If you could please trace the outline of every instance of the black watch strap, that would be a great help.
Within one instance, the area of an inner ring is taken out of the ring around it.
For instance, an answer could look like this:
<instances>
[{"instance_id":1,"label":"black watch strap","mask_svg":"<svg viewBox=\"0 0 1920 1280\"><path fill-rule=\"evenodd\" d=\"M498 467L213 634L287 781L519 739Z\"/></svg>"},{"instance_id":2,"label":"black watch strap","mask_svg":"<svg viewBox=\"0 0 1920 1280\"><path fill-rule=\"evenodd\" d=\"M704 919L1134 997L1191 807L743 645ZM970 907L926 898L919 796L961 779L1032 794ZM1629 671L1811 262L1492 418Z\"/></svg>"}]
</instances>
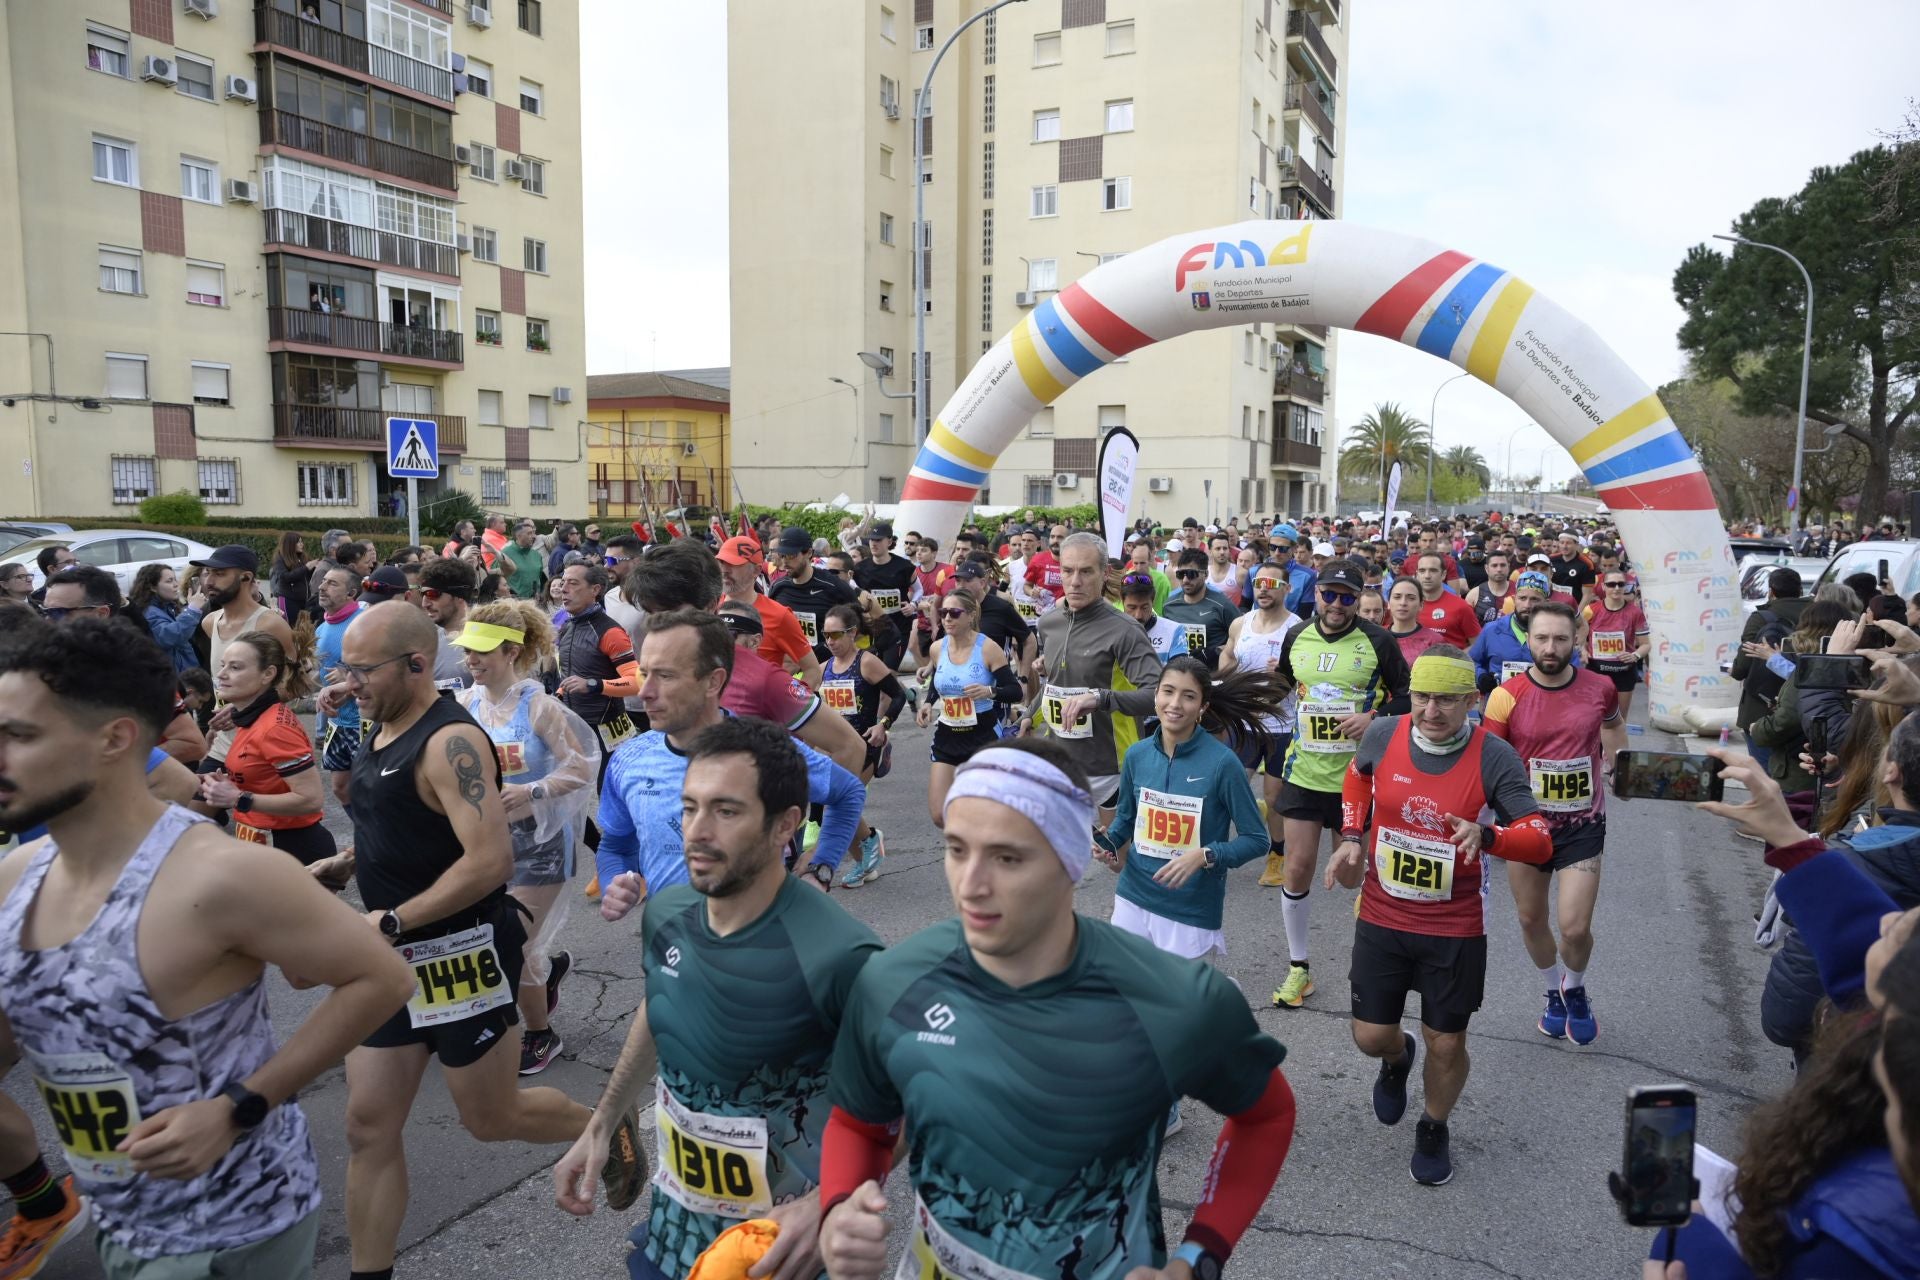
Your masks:
<instances>
[{"instance_id":1,"label":"black watch strap","mask_svg":"<svg viewBox=\"0 0 1920 1280\"><path fill-rule=\"evenodd\" d=\"M222 1094L233 1103L232 1119L236 1128L243 1133L251 1131L264 1121L271 1107L265 1098L245 1088L243 1084L236 1082L228 1086Z\"/></svg>"}]
</instances>

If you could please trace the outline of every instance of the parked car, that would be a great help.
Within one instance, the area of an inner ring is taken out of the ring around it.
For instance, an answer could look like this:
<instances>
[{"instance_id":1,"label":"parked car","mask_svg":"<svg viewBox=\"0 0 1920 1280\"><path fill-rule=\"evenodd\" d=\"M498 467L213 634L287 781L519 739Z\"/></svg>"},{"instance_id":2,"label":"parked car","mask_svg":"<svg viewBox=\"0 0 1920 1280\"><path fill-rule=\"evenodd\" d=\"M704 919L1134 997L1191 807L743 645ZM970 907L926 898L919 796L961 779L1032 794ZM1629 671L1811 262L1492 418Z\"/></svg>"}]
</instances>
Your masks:
<instances>
[{"instance_id":1,"label":"parked car","mask_svg":"<svg viewBox=\"0 0 1920 1280\"><path fill-rule=\"evenodd\" d=\"M214 549L197 541L136 529L107 529L60 533L23 542L0 554L0 564L25 564L31 571L36 589L44 583L35 561L40 551L49 546L63 546L71 550L78 562L113 572L123 593L129 591L141 566L162 561L184 576L191 560L209 557Z\"/></svg>"},{"instance_id":2,"label":"parked car","mask_svg":"<svg viewBox=\"0 0 1920 1280\"><path fill-rule=\"evenodd\" d=\"M1920 591L1920 541L1869 540L1855 543L1843 548L1833 556L1818 580L1819 585L1841 580L1854 573L1867 572L1889 584L1895 594L1908 599Z\"/></svg>"},{"instance_id":3,"label":"parked car","mask_svg":"<svg viewBox=\"0 0 1920 1280\"><path fill-rule=\"evenodd\" d=\"M72 527L66 523L23 520L0 517L0 526L12 529L22 529L31 531L34 537L49 536L73 532Z\"/></svg>"},{"instance_id":4,"label":"parked car","mask_svg":"<svg viewBox=\"0 0 1920 1280\"><path fill-rule=\"evenodd\" d=\"M26 541L48 536L48 531L34 527L11 524L0 523L0 555Z\"/></svg>"},{"instance_id":5,"label":"parked car","mask_svg":"<svg viewBox=\"0 0 1920 1280\"><path fill-rule=\"evenodd\" d=\"M1812 585L1819 580L1826 567L1826 559L1815 557L1782 556L1775 558L1753 555L1741 562L1738 569L1740 594L1743 608L1748 614L1764 606L1768 591L1767 578L1775 568L1790 567L1799 572L1806 590L1810 595Z\"/></svg>"},{"instance_id":6,"label":"parked car","mask_svg":"<svg viewBox=\"0 0 1920 1280\"><path fill-rule=\"evenodd\" d=\"M1735 537L1729 540L1736 566L1742 566L1750 557L1760 556L1776 559L1792 555L1791 546L1785 539L1750 537Z\"/></svg>"}]
</instances>

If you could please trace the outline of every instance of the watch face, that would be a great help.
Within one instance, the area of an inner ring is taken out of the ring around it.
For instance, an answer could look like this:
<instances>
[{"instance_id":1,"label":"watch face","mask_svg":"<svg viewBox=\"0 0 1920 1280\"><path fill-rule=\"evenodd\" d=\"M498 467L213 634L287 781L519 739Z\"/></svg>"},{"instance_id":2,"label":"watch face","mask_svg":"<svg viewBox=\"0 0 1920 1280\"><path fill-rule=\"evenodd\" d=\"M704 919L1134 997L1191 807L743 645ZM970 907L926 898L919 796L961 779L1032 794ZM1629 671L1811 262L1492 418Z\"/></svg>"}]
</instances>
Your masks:
<instances>
[{"instance_id":1,"label":"watch face","mask_svg":"<svg viewBox=\"0 0 1920 1280\"><path fill-rule=\"evenodd\" d=\"M1221 1273L1221 1267L1218 1259L1210 1254L1203 1253L1192 1269L1196 1280L1219 1280Z\"/></svg>"}]
</instances>

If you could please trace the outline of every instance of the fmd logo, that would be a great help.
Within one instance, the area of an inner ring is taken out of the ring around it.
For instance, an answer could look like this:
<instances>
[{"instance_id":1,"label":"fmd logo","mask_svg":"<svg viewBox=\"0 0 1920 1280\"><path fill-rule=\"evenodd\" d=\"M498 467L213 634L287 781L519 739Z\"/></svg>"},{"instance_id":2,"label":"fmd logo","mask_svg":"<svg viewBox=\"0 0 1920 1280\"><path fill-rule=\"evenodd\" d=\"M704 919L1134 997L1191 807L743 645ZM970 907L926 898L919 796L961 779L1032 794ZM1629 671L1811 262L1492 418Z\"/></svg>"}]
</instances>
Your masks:
<instances>
[{"instance_id":1,"label":"fmd logo","mask_svg":"<svg viewBox=\"0 0 1920 1280\"><path fill-rule=\"evenodd\" d=\"M1228 264L1237 269L1303 263L1307 261L1309 240L1312 228L1308 226L1266 250L1252 240L1208 242L1193 246L1180 257L1175 267L1175 290L1185 292L1190 275L1210 269L1217 271Z\"/></svg>"},{"instance_id":2,"label":"fmd logo","mask_svg":"<svg viewBox=\"0 0 1920 1280\"><path fill-rule=\"evenodd\" d=\"M1663 559L1663 567L1672 571L1676 566L1704 561L1708 558L1704 553L1690 550L1675 550L1667 553Z\"/></svg>"},{"instance_id":3,"label":"fmd logo","mask_svg":"<svg viewBox=\"0 0 1920 1280\"><path fill-rule=\"evenodd\" d=\"M1682 641L1676 640L1662 639L1657 646L1658 655L1662 658L1667 658L1673 656L1689 656L1696 652L1695 648Z\"/></svg>"},{"instance_id":4,"label":"fmd logo","mask_svg":"<svg viewBox=\"0 0 1920 1280\"><path fill-rule=\"evenodd\" d=\"M1732 612L1722 606L1702 611L1699 616L1701 626L1716 621L1726 621L1732 618Z\"/></svg>"},{"instance_id":5,"label":"fmd logo","mask_svg":"<svg viewBox=\"0 0 1920 1280\"><path fill-rule=\"evenodd\" d=\"M1701 577L1696 580L1695 588L1696 594L1703 596L1711 594L1714 590L1732 587L1732 579L1730 575L1714 574Z\"/></svg>"}]
</instances>

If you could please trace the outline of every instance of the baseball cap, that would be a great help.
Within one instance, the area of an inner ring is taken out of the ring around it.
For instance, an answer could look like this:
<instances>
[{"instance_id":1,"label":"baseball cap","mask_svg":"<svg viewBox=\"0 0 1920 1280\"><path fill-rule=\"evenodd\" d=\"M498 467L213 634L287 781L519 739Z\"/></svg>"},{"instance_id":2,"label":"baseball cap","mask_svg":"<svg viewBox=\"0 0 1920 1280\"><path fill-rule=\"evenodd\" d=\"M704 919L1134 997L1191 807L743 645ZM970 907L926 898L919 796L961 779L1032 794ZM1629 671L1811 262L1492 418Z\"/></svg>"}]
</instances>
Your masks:
<instances>
[{"instance_id":1,"label":"baseball cap","mask_svg":"<svg viewBox=\"0 0 1920 1280\"><path fill-rule=\"evenodd\" d=\"M1335 554L1333 546L1330 542L1315 543L1312 549L1312 554L1325 557L1331 557Z\"/></svg>"},{"instance_id":2,"label":"baseball cap","mask_svg":"<svg viewBox=\"0 0 1920 1280\"><path fill-rule=\"evenodd\" d=\"M1297 543L1300 539L1299 531L1295 526L1289 523L1280 523L1272 527L1269 535L1270 539L1284 539L1292 543Z\"/></svg>"},{"instance_id":3,"label":"baseball cap","mask_svg":"<svg viewBox=\"0 0 1920 1280\"><path fill-rule=\"evenodd\" d=\"M1530 553L1527 557L1526 563L1530 566L1536 564L1546 564L1551 565L1552 562L1551 557L1544 552L1536 550Z\"/></svg>"},{"instance_id":4,"label":"baseball cap","mask_svg":"<svg viewBox=\"0 0 1920 1280\"><path fill-rule=\"evenodd\" d=\"M988 572L985 566L971 560L967 560L956 566L954 573L956 578L972 580L981 579L988 577Z\"/></svg>"},{"instance_id":5,"label":"baseball cap","mask_svg":"<svg viewBox=\"0 0 1920 1280\"><path fill-rule=\"evenodd\" d=\"M782 530L776 548L779 555L810 555L813 548L813 538L810 532L803 527L789 526Z\"/></svg>"},{"instance_id":6,"label":"baseball cap","mask_svg":"<svg viewBox=\"0 0 1920 1280\"><path fill-rule=\"evenodd\" d=\"M491 652L507 641L524 645L525 635L523 630L494 624L480 623L469 618L460 634L449 641L452 645L476 652Z\"/></svg>"},{"instance_id":7,"label":"baseball cap","mask_svg":"<svg viewBox=\"0 0 1920 1280\"><path fill-rule=\"evenodd\" d=\"M870 526L866 535L866 540L889 539L894 537L893 526L888 522L883 521L874 523Z\"/></svg>"},{"instance_id":8,"label":"baseball cap","mask_svg":"<svg viewBox=\"0 0 1920 1280\"><path fill-rule=\"evenodd\" d=\"M1364 576L1359 567L1346 560L1331 560L1319 572L1317 586L1341 586L1357 592L1366 585Z\"/></svg>"},{"instance_id":9,"label":"baseball cap","mask_svg":"<svg viewBox=\"0 0 1920 1280\"><path fill-rule=\"evenodd\" d=\"M256 552L247 546L235 544L217 548L206 558L189 561L193 567L216 569L238 569L257 573L259 562Z\"/></svg>"},{"instance_id":10,"label":"baseball cap","mask_svg":"<svg viewBox=\"0 0 1920 1280\"><path fill-rule=\"evenodd\" d=\"M723 563L733 565L745 565L760 566L764 564L764 558L760 544L756 539L746 536L735 536L723 541L715 557Z\"/></svg>"},{"instance_id":11,"label":"baseball cap","mask_svg":"<svg viewBox=\"0 0 1920 1280\"><path fill-rule=\"evenodd\" d=\"M1402 563L1407 559L1408 553L1403 549L1397 548L1389 552L1388 559L1390 563L1397 565Z\"/></svg>"},{"instance_id":12,"label":"baseball cap","mask_svg":"<svg viewBox=\"0 0 1920 1280\"><path fill-rule=\"evenodd\" d=\"M410 588L406 575L402 570L394 566L382 566L374 571L362 584L363 591L371 590L388 597L404 595Z\"/></svg>"}]
</instances>

